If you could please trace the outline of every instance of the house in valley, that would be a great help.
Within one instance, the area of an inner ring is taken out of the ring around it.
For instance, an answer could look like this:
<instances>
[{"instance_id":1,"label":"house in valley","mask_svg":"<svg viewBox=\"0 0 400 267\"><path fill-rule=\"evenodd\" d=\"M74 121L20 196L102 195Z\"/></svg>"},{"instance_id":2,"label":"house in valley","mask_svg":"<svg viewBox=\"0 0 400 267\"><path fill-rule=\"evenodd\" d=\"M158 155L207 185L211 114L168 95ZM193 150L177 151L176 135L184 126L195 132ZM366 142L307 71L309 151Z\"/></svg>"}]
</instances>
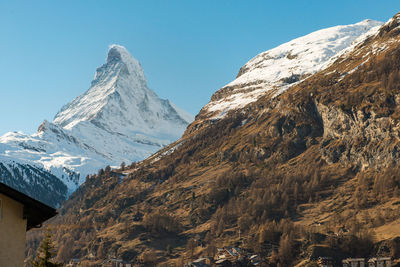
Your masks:
<instances>
[{"instance_id":1,"label":"house in valley","mask_svg":"<svg viewBox=\"0 0 400 267\"><path fill-rule=\"evenodd\" d=\"M347 258L342 261L342 266L345 267L366 267L365 262L365 258Z\"/></svg>"},{"instance_id":2,"label":"house in valley","mask_svg":"<svg viewBox=\"0 0 400 267\"><path fill-rule=\"evenodd\" d=\"M332 257L319 257L317 263L318 261L318 266L323 267L332 267L334 266L334 262Z\"/></svg>"},{"instance_id":3,"label":"house in valley","mask_svg":"<svg viewBox=\"0 0 400 267\"><path fill-rule=\"evenodd\" d=\"M392 265L391 258L389 257L375 257L368 260L368 267L391 267Z\"/></svg>"},{"instance_id":4,"label":"house in valley","mask_svg":"<svg viewBox=\"0 0 400 267\"><path fill-rule=\"evenodd\" d=\"M72 258L66 266L67 267L76 267L80 266L81 263L80 259L73 258L73 260Z\"/></svg>"},{"instance_id":5,"label":"house in valley","mask_svg":"<svg viewBox=\"0 0 400 267\"><path fill-rule=\"evenodd\" d=\"M226 260L233 261L233 262L237 260L242 256L244 255L242 250L240 248L227 246L228 247L218 248L217 247L217 251L216 260Z\"/></svg>"},{"instance_id":6,"label":"house in valley","mask_svg":"<svg viewBox=\"0 0 400 267\"><path fill-rule=\"evenodd\" d=\"M57 214L56 210L20 192L0 182L0 231L1 235L0 242L0 266L15 267L23 267L25 254L26 231L32 228L41 227L42 223Z\"/></svg>"},{"instance_id":7,"label":"house in valley","mask_svg":"<svg viewBox=\"0 0 400 267\"><path fill-rule=\"evenodd\" d=\"M124 261L122 259L116 258L111 258L106 260L100 265L103 267L132 267L132 264Z\"/></svg>"},{"instance_id":8,"label":"house in valley","mask_svg":"<svg viewBox=\"0 0 400 267\"><path fill-rule=\"evenodd\" d=\"M203 257L201 258L199 258L184 265L186 267L209 267L211 266L211 262L209 258Z\"/></svg>"}]
</instances>

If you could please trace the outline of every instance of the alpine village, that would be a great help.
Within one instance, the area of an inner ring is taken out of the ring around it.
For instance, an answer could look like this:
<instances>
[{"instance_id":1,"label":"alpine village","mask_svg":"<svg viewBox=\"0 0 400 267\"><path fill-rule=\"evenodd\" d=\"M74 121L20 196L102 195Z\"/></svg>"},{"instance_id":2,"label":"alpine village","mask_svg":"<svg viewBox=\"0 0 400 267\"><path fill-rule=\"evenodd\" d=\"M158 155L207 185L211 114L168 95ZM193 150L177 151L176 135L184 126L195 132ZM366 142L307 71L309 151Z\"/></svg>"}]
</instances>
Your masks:
<instances>
[{"instance_id":1,"label":"alpine village","mask_svg":"<svg viewBox=\"0 0 400 267\"><path fill-rule=\"evenodd\" d=\"M141 65L124 46L115 44L109 47L104 64L98 68L89 90L61 108L52 122L44 121L34 135L26 135L21 132L10 132L0 138L0 267L77 266L131 267L136 266L308 266L379 267L400 266L400 12L386 22L367 20L354 24L321 29L256 55L239 70L235 80L215 92L195 118L168 100L161 99L149 88Z\"/></svg>"}]
</instances>

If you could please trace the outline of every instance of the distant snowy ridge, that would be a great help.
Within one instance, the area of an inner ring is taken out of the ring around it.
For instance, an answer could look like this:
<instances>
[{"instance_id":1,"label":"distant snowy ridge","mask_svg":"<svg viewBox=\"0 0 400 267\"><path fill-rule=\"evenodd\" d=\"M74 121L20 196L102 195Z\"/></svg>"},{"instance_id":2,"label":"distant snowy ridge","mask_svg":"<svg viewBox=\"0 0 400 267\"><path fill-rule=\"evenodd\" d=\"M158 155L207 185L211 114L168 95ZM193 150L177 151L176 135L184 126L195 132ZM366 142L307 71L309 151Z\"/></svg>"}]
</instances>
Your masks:
<instances>
[{"instance_id":1,"label":"distant snowy ridge","mask_svg":"<svg viewBox=\"0 0 400 267\"><path fill-rule=\"evenodd\" d=\"M307 77L327 67L335 61L338 57L351 50L356 44L360 43L371 35L375 34L383 23L371 20L365 20L355 24L326 28L295 39L258 55L245 64L240 70L236 79L219 90L214 94L211 100L203 109L204 113L209 113L212 118L218 118L224 116L228 111L243 107L249 103L253 102L268 91L275 90L275 95L281 93L297 82L303 80Z\"/></svg>"},{"instance_id":2,"label":"distant snowy ridge","mask_svg":"<svg viewBox=\"0 0 400 267\"><path fill-rule=\"evenodd\" d=\"M133 58L125 48L119 45L111 45L107 54L106 63L97 69L90 88L84 93L63 107L56 115L53 122L44 121L34 135L27 135L20 132L10 132L0 137L0 160L6 168L15 164L33 166L39 170L47 170L50 174L59 178L67 187L70 194L84 181L86 175L93 173L107 165L118 166L123 162L127 163L144 159L163 147L176 140L181 136L189 123L193 120L193 116L180 109L168 100L161 99L149 88L142 68L137 60Z\"/></svg>"}]
</instances>

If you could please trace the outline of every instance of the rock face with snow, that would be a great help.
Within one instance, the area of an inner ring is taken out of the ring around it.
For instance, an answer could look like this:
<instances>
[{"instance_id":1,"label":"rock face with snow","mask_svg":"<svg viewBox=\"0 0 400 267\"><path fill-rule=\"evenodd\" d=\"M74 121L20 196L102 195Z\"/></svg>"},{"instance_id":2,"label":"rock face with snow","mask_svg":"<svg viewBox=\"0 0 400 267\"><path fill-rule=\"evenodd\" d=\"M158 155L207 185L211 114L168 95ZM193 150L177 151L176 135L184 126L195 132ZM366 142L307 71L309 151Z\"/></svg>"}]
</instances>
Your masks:
<instances>
[{"instance_id":1,"label":"rock face with snow","mask_svg":"<svg viewBox=\"0 0 400 267\"><path fill-rule=\"evenodd\" d=\"M144 159L164 146L178 139L194 117L180 109L168 100L160 99L153 91L149 89L142 69L138 61L132 57L124 47L117 45L112 45L109 50L105 64L98 68L94 79L89 90L62 108L56 115L53 122L44 121L35 134L29 136L19 132L10 132L0 138L0 161L4 162L4 166L32 166L38 170L48 171L50 175L58 177L67 187L70 193L76 189L84 180L87 174L93 173L107 165L119 165L123 162L130 162ZM33 195L29 190L23 190ZM10 177L14 176L10 170Z\"/></svg>"},{"instance_id":2,"label":"rock face with snow","mask_svg":"<svg viewBox=\"0 0 400 267\"><path fill-rule=\"evenodd\" d=\"M192 116L178 108L168 100L161 100L148 86L143 71L138 61L131 56L124 47L113 45L109 51L106 64L97 69L95 77L89 90L62 108L55 117L53 123L69 132L88 146L96 149L96 153L100 153L103 157L108 158L113 162L140 160L180 137L188 124L193 120Z\"/></svg>"},{"instance_id":3,"label":"rock face with snow","mask_svg":"<svg viewBox=\"0 0 400 267\"><path fill-rule=\"evenodd\" d=\"M216 92L212 97L210 102L204 107L200 113L200 117L204 119L218 119L229 111L243 107L249 103L253 102L266 93L270 93L276 95L281 93L286 90L292 85L303 80L307 77L327 67L331 64L341 55L371 35L377 32L382 24L381 22L370 20L365 20L355 24L342 26L337 26L316 31L305 36L297 38L258 55L245 64L240 70L235 80L225 86Z\"/></svg>"}]
</instances>

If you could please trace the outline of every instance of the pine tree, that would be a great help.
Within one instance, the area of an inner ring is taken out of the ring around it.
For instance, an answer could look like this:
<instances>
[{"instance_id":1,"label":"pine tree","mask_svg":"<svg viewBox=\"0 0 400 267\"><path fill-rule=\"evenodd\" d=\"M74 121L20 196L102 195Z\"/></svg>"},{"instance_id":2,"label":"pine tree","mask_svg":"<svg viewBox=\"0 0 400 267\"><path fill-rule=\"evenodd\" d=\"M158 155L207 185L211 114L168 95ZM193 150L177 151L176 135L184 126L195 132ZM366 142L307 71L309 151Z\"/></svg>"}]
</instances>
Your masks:
<instances>
[{"instance_id":1,"label":"pine tree","mask_svg":"<svg viewBox=\"0 0 400 267\"><path fill-rule=\"evenodd\" d=\"M47 229L45 237L42 241L38 249L36 258L32 263L33 267L59 267L63 266L63 265L59 263L55 263L51 260L54 256L55 255L54 251L54 247L51 241L52 236L49 229Z\"/></svg>"},{"instance_id":2,"label":"pine tree","mask_svg":"<svg viewBox=\"0 0 400 267\"><path fill-rule=\"evenodd\" d=\"M285 264L286 267L287 265L286 264L291 263L292 260L294 255L293 252L293 239L290 235L286 234L285 234L281 236L281 237L279 245L278 255L280 259L280 262Z\"/></svg>"}]
</instances>

